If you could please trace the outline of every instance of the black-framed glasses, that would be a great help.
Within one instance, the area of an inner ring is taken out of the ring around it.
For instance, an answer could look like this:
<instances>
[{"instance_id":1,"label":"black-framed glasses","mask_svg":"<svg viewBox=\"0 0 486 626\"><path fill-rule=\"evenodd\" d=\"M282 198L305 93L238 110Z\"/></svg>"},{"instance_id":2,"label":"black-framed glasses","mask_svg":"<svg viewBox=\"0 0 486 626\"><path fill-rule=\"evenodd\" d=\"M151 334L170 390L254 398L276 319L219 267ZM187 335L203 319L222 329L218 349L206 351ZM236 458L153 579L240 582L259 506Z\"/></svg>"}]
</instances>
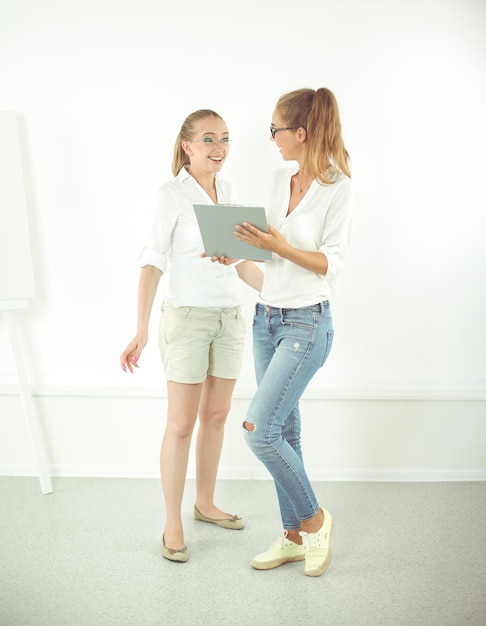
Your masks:
<instances>
[{"instance_id":1,"label":"black-framed glasses","mask_svg":"<svg viewBox=\"0 0 486 626\"><path fill-rule=\"evenodd\" d=\"M276 138L275 137L278 131L292 130L296 130L299 128L297 127L278 127L278 128L272 125L270 127L270 131L272 138Z\"/></svg>"}]
</instances>

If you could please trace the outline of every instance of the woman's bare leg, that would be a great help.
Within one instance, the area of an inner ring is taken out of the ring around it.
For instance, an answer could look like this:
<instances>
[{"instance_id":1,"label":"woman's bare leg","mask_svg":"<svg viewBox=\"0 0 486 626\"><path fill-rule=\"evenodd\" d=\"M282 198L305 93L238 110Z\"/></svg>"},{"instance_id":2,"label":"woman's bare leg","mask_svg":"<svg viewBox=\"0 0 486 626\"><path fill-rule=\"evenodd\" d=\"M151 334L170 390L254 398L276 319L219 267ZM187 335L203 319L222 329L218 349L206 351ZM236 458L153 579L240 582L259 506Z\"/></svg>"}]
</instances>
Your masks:
<instances>
[{"instance_id":1,"label":"woman's bare leg","mask_svg":"<svg viewBox=\"0 0 486 626\"><path fill-rule=\"evenodd\" d=\"M167 422L161 448L160 463L160 469L165 501L166 515L166 521L164 535L166 546L173 549L181 549L185 546L181 512L181 508L187 470L188 458L192 435L197 415L203 384L184 384L169 381L167 384L168 394Z\"/></svg>"},{"instance_id":2,"label":"woman's bare leg","mask_svg":"<svg viewBox=\"0 0 486 626\"><path fill-rule=\"evenodd\" d=\"M214 501L215 485L224 436L225 422L231 406L231 399L236 381L235 379L225 379L208 376L203 385L199 408L199 426L196 444L196 505L199 511L207 517L215 519L223 519L232 516L215 506Z\"/></svg>"}]
</instances>

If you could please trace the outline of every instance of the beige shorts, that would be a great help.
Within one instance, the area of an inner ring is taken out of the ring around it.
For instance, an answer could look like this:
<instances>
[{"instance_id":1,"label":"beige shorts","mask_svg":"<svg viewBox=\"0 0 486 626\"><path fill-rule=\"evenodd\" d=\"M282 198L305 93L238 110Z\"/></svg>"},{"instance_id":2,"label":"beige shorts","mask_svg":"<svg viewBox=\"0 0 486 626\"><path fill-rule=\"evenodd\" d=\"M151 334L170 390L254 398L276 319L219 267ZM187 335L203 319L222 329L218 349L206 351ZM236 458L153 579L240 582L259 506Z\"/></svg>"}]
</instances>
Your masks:
<instances>
[{"instance_id":1,"label":"beige shorts","mask_svg":"<svg viewBox=\"0 0 486 626\"><path fill-rule=\"evenodd\" d=\"M203 382L208 375L226 379L236 379L240 372L245 340L246 326L239 307L221 311L194 307L174 307L164 302L159 331L159 343L166 379L170 381L191 384Z\"/></svg>"}]
</instances>

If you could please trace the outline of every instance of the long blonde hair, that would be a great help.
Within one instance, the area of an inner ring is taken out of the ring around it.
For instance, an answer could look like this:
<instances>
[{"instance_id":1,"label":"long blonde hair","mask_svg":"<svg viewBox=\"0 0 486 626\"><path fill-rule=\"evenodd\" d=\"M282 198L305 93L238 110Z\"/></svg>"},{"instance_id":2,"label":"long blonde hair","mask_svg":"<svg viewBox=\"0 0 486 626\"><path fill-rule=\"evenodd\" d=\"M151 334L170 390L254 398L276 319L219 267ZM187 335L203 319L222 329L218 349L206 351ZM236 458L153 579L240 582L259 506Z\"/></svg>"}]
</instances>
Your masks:
<instances>
[{"instance_id":1,"label":"long blonde hair","mask_svg":"<svg viewBox=\"0 0 486 626\"><path fill-rule=\"evenodd\" d=\"M293 128L306 128L308 145L307 165L313 177L322 184L329 184L333 182L325 175L329 163L333 164L349 177L351 177L349 164L350 158L343 141L338 104L332 92L326 88L320 88L316 90L308 89L301 89L290 92L281 96L277 102L276 108L281 114L286 125Z\"/></svg>"},{"instance_id":2,"label":"long blonde hair","mask_svg":"<svg viewBox=\"0 0 486 626\"><path fill-rule=\"evenodd\" d=\"M193 138L195 130L195 125L200 121L208 117L214 117L222 120L223 118L217 113L209 109L202 109L194 112L187 116L182 125L176 140L174 148L174 154L172 164L172 171L174 176L176 176L184 166L190 163L189 157L188 156L182 147L182 142L189 141Z\"/></svg>"}]
</instances>

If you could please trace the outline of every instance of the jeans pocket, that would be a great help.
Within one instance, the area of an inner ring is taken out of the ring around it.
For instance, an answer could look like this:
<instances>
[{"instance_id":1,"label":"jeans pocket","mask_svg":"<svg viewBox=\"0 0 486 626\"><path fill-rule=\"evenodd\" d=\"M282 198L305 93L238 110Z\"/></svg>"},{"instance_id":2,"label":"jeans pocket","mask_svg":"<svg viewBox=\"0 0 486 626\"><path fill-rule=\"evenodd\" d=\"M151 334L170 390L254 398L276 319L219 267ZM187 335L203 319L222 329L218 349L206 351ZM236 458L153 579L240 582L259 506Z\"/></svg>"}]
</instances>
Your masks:
<instances>
[{"instance_id":1,"label":"jeans pocket","mask_svg":"<svg viewBox=\"0 0 486 626\"><path fill-rule=\"evenodd\" d=\"M328 332L327 330L327 337L326 344L321 364L321 368L323 366L329 355L331 351L333 343L334 332L333 330L329 330Z\"/></svg>"},{"instance_id":2,"label":"jeans pocket","mask_svg":"<svg viewBox=\"0 0 486 626\"><path fill-rule=\"evenodd\" d=\"M313 329L315 326L315 317L314 312L307 309L284 309L282 312L281 322L287 326L306 329Z\"/></svg>"}]
</instances>

